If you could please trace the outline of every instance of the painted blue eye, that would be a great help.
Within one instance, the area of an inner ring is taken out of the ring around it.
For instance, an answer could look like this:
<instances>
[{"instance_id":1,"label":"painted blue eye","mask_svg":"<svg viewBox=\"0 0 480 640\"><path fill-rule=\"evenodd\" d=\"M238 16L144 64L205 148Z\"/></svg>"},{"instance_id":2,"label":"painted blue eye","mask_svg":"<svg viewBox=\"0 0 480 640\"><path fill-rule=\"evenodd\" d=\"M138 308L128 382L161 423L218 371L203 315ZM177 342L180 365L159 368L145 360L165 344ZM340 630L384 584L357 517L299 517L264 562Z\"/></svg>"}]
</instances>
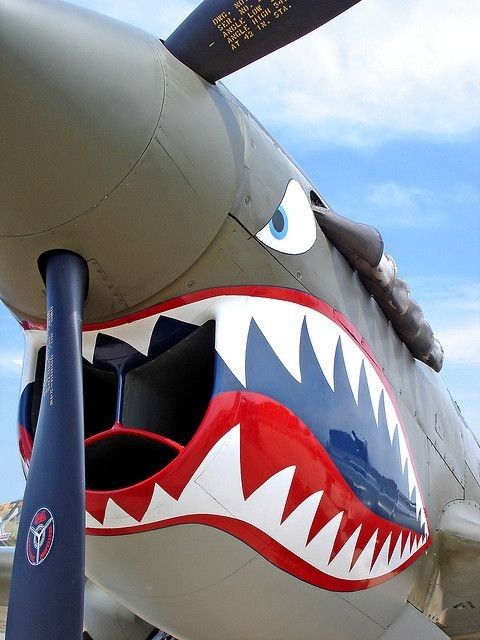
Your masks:
<instances>
[{"instance_id":1,"label":"painted blue eye","mask_svg":"<svg viewBox=\"0 0 480 640\"><path fill-rule=\"evenodd\" d=\"M297 255L307 251L315 244L317 227L309 199L300 184L292 179L288 184L282 201L271 218L256 236L263 244L279 252L293 255Z\"/></svg>"},{"instance_id":2,"label":"painted blue eye","mask_svg":"<svg viewBox=\"0 0 480 640\"><path fill-rule=\"evenodd\" d=\"M288 217L286 212L284 208L280 205L273 216L269 223L269 228L274 238L279 240L284 239L288 231Z\"/></svg>"}]
</instances>

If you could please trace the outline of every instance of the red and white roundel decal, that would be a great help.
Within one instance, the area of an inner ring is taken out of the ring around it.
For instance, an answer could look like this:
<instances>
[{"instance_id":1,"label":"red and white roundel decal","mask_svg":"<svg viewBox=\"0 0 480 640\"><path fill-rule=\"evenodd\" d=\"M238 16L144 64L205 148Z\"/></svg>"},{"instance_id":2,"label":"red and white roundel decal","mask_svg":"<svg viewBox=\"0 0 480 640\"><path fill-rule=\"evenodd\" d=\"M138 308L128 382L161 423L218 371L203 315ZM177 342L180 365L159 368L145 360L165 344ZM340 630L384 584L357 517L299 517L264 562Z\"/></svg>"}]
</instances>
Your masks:
<instances>
[{"instance_id":1,"label":"red and white roundel decal","mask_svg":"<svg viewBox=\"0 0 480 640\"><path fill-rule=\"evenodd\" d=\"M30 525L27 537L26 549L27 559L32 566L38 566L46 559L52 548L54 539L55 527L54 518L51 512L48 508L44 507L37 510Z\"/></svg>"}]
</instances>

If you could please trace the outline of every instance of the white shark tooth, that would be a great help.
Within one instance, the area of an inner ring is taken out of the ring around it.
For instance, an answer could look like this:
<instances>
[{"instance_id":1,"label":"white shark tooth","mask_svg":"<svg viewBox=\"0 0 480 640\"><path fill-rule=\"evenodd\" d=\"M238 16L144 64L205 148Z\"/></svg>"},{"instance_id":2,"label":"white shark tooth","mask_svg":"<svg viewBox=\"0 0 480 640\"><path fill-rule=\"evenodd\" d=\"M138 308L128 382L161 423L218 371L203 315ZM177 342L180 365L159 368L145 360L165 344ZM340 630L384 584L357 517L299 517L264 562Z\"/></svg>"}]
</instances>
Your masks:
<instances>
[{"instance_id":1,"label":"white shark tooth","mask_svg":"<svg viewBox=\"0 0 480 640\"><path fill-rule=\"evenodd\" d=\"M25 461L22 456L21 461L22 470L26 478L28 478L30 464L26 461Z\"/></svg>"},{"instance_id":2,"label":"white shark tooth","mask_svg":"<svg viewBox=\"0 0 480 640\"><path fill-rule=\"evenodd\" d=\"M422 507L420 495L417 488L416 495L416 501L415 505L416 513L416 518L418 519L422 509Z\"/></svg>"},{"instance_id":3,"label":"white shark tooth","mask_svg":"<svg viewBox=\"0 0 480 640\"><path fill-rule=\"evenodd\" d=\"M405 470L405 466L410 457L409 455L408 448L403 430L399 421L398 424L398 429L399 443L400 451L401 467L403 472Z\"/></svg>"},{"instance_id":4,"label":"white shark tooth","mask_svg":"<svg viewBox=\"0 0 480 640\"><path fill-rule=\"evenodd\" d=\"M366 376L373 410L377 424L378 426L378 416L380 399L381 393L384 387L378 374L371 363L368 358L364 358L364 363ZM387 393L384 390L384 395Z\"/></svg>"},{"instance_id":5,"label":"white shark tooth","mask_svg":"<svg viewBox=\"0 0 480 640\"><path fill-rule=\"evenodd\" d=\"M249 496L244 503L243 508L236 516L243 519L259 527L264 532L272 535L276 539L281 525L281 520L289 493L296 467L290 466L280 471L272 476Z\"/></svg>"},{"instance_id":6,"label":"white shark tooth","mask_svg":"<svg viewBox=\"0 0 480 640\"><path fill-rule=\"evenodd\" d=\"M384 395L385 415L386 413L387 425L391 444L393 441L396 427L400 429L397 415L392 402L388 393L385 393Z\"/></svg>"},{"instance_id":7,"label":"white shark tooth","mask_svg":"<svg viewBox=\"0 0 480 640\"><path fill-rule=\"evenodd\" d=\"M302 327L305 316L305 309L299 305L277 300L257 298L250 300L253 319L268 342L284 366L297 381L301 383L300 358L300 340Z\"/></svg>"},{"instance_id":8,"label":"white shark tooth","mask_svg":"<svg viewBox=\"0 0 480 640\"><path fill-rule=\"evenodd\" d=\"M46 331L39 329L25 329L24 333L26 345L30 348L34 349L38 349L46 345Z\"/></svg>"},{"instance_id":9,"label":"white shark tooth","mask_svg":"<svg viewBox=\"0 0 480 640\"><path fill-rule=\"evenodd\" d=\"M295 509L282 524L280 528L278 541L291 550L297 549L300 554L306 545L306 544L313 520L317 512L324 491L318 491L309 496L299 505Z\"/></svg>"},{"instance_id":10,"label":"white shark tooth","mask_svg":"<svg viewBox=\"0 0 480 640\"><path fill-rule=\"evenodd\" d=\"M243 510L245 500L243 494L240 460L240 424L233 428L223 437L215 455L210 458L202 473L195 478L195 482L200 486L231 514L235 516Z\"/></svg>"},{"instance_id":11,"label":"white shark tooth","mask_svg":"<svg viewBox=\"0 0 480 640\"><path fill-rule=\"evenodd\" d=\"M327 569L333 547L344 513L342 510L332 518L307 545L304 555L306 560L318 568L325 570Z\"/></svg>"},{"instance_id":12,"label":"white shark tooth","mask_svg":"<svg viewBox=\"0 0 480 640\"><path fill-rule=\"evenodd\" d=\"M358 557L350 573L349 578L352 579L365 579L370 573L373 556L375 550L378 530L377 528L371 537L363 550Z\"/></svg>"},{"instance_id":13,"label":"white shark tooth","mask_svg":"<svg viewBox=\"0 0 480 640\"><path fill-rule=\"evenodd\" d=\"M401 559L402 555L401 550L402 538L402 534L398 534L398 538L393 551L389 564L389 570L393 570L398 567L401 563Z\"/></svg>"},{"instance_id":14,"label":"white shark tooth","mask_svg":"<svg viewBox=\"0 0 480 640\"><path fill-rule=\"evenodd\" d=\"M412 557L416 552L418 548L417 538L416 537L416 533L412 533L409 542L409 557Z\"/></svg>"},{"instance_id":15,"label":"white shark tooth","mask_svg":"<svg viewBox=\"0 0 480 640\"><path fill-rule=\"evenodd\" d=\"M236 296L216 296L218 297L208 298L175 308L161 313L162 316L169 317L184 322L200 326L215 317L215 309L217 304L223 299L227 299L239 298Z\"/></svg>"},{"instance_id":16,"label":"white shark tooth","mask_svg":"<svg viewBox=\"0 0 480 640\"><path fill-rule=\"evenodd\" d=\"M226 300L219 303L216 310L216 320L215 347L217 352L231 371L244 387L246 386L246 349L247 341L251 320L251 314L246 303L246 298L235 298L235 300Z\"/></svg>"},{"instance_id":17,"label":"white shark tooth","mask_svg":"<svg viewBox=\"0 0 480 640\"><path fill-rule=\"evenodd\" d=\"M82 355L88 362L93 363L94 355L96 344L97 337L99 332L97 331L84 331L82 335Z\"/></svg>"},{"instance_id":18,"label":"white shark tooth","mask_svg":"<svg viewBox=\"0 0 480 640\"><path fill-rule=\"evenodd\" d=\"M120 340L128 344L142 354L147 355L149 350L152 334L155 326L161 314L155 314L129 323L128 323L100 330L100 333Z\"/></svg>"},{"instance_id":19,"label":"white shark tooth","mask_svg":"<svg viewBox=\"0 0 480 640\"><path fill-rule=\"evenodd\" d=\"M426 532L428 528L428 525L426 519L425 511L423 507L424 506L421 506L420 511L420 525L424 527Z\"/></svg>"},{"instance_id":20,"label":"white shark tooth","mask_svg":"<svg viewBox=\"0 0 480 640\"><path fill-rule=\"evenodd\" d=\"M104 525L90 514L87 510L85 513L86 517L86 528L96 529L101 528L103 528Z\"/></svg>"},{"instance_id":21,"label":"white shark tooth","mask_svg":"<svg viewBox=\"0 0 480 640\"><path fill-rule=\"evenodd\" d=\"M408 485L409 493L409 497L413 496L412 495L413 490L416 489L416 492L417 498L419 494L415 475L412 464L410 459L408 457L407 462Z\"/></svg>"},{"instance_id":22,"label":"white shark tooth","mask_svg":"<svg viewBox=\"0 0 480 640\"><path fill-rule=\"evenodd\" d=\"M349 577L351 565L357 542L362 526L363 525L359 525L337 554L329 564L329 570L338 577L342 577L346 578Z\"/></svg>"},{"instance_id":23,"label":"white shark tooth","mask_svg":"<svg viewBox=\"0 0 480 640\"><path fill-rule=\"evenodd\" d=\"M388 558L391 536L393 534L389 533L375 562L370 575L374 577L386 574L389 570L388 565Z\"/></svg>"},{"instance_id":24,"label":"white shark tooth","mask_svg":"<svg viewBox=\"0 0 480 640\"><path fill-rule=\"evenodd\" d=\"M164 520L177 515L178 505L177 501L173 498L162 488L156 483L155 484L154 489L150 503L146 512L141 522L143 524Z\"/></svg>"},{"instance_id":25,"label":"white shark tooth","mask_svg":"<svg viewBox=\"0 0 480 640\"><path fill-rule=\"evenodd\" d=\"M189 482L182 493L177 506L178 515L188 515L202 513L212 515L231 516L231 514L219 501L196 482Z\"/></svg>"},{"instance_id":26,"label":"white shark tooth","mask_svg":"<svg viewBox=\"0 0 480 640\"><path fill-rule=\"evenodd\" d=\"M25 347L23 361L21 388L20 393L22 393L26 386L35 380L37 367L38 352L41 347L45 346L46 340L46 331L40 330L24 330L25 342Z\"/></svg>"},{"instance_id":27,"label":"white shark tooth","mask_svg":"<svg viewBox=\"0 0 480 640\"><path fill-rule=\"evenodd\" d=\"M318 362L326 379L332 390L334 390L334 370L335 356L338 339L340 334L337 325L332 321L317 312L308 309L306 314L308 334Z\"/></svg>"},{"instance_id":28,"label":"white shark tooth","mask_svg":"<svg viewBox=\"0 0 480 640\"><path fill-rule=\"evenodd\" d=\"M401 561L402 563L409 559L411 555L410 546L410 542L411 536L414 534L410 533L409 533L402 553L401 556Z\"/></svg>"},{"instance_id":29,"label":"white shark tooth","mask_svg":"<svg viewBox=\"0 0 480 640\"><path fill-rule=\"evenodd\" d=\"M111 528L121 528L125 527L138 526L139 523L130 515L125 511L111 498L108 498L104 521L104 527Z\"/></svg>"},{"instance_id":30,"label":"white shark tooth","mask_svg":"<svg viewBox=\"0 0 480 640\"><path fill-rule=\"evenodd\" d=\"M216 443L209 452L183 490L178 500L174 499L161 487L157 483L155 485L151 501L146 513L142 520L142 524L160 521L176 517L200 513L206 513L210 515L218 515L227 516L232 515L219 502L196 481L208 468L213 462L222 449L225 443L231 439L230 432ZM220 481L224 483L224 476ZM237 492L242 490L237 487ZM237 485L241 481L237 479Z\"/></svg>"},{"instance_id":31,"label":"white shark tooth","mask_svg":"<svg viewBox=\"0 0 480 640\"><path fill-rule=\"evenodd\" d=\"M232 436L231 431L229 431L216 442L209 451L205 457L200 463L189 482L196 482L198 478L202 475L215 459L216 457L221 451L225 443L227 443L231 440ZM233 429L239 430L239 425L237 424Z\"/></svg>"},{"instance_id":32,"label":"white shark tooth","mask_svg":"<svg viewBox=\"0 0 480 640\"><path fill-rule=\"evenodd\" d=\"M419 547L419 543L417 537L415 536L412 547L410 556L411 555L412 556L417 552Z\"/></svg>"},{"instance_id":33,"label":"white shark tooth","mask_svg":"<svg viewBox=\"0 0 480 640\"><path fill-rule=\"evenodd\" d=\"M360 371L364 357L363 353L357 344L347 334L342 333L341 338L341 342L345 365L351 389L355 399L358 405Z\"/></svg>"}]
</instances>

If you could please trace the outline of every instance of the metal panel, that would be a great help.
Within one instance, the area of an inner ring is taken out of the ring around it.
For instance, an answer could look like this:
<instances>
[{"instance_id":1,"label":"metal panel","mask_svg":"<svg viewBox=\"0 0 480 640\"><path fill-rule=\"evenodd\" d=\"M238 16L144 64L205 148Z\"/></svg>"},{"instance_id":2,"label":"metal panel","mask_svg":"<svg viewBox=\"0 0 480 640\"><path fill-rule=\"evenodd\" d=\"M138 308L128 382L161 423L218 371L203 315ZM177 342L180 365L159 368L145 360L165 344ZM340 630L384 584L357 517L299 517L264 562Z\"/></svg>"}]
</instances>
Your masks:
<instances>
[{"instance_id":1,"label":"metal panel","mask_svg":"<svg viewBox=\"0 0 480 640\"><path fill-rule=\"evenodd\" d=\"M446 504L457 499L463 499L464 495L464 490L462 486L454 477L450 472L446 462L429 441L428 443L428 495L427 502L429 507L432 526L434 528L438 527L441 514Z\"/></svg>"},{"instance_id":2,"label":"metal panel","mask_svg":"<svg viewBox=\"0 0 480 640\"><path fill-rule=\"evenodd\" d=\"M477 485L476 494L480 493L480 450L478 442L473 433L469 428L464 428L463 432L465 448L465 459L466 465Z\"/></svg>"},{"instance_id":3,"label":"metal panel","mask_svg":"<svg viewBox=\"0 0 480 640\"><path fill-rule=\"evenodd\" d=\"M88 538L88 574L136 613L151 623L185 640L285 640L298 637L304 640L345 640L378 640L385 630L338 595L309 585L276 568L239 541L212 528L195 525L185 525L131 536Z\"/></svg>"},{"instance_id":4,"label":"metal panel","mask_svg":"<svg viewBox=\"0 0 480 640\"><path fill-rule=\"evenodd\" d=\"M411 604L407 603L397 620L391 625L384 635L381 640L404 640L408 639L429 640L448 640L448 636L426 618L416 609Z\"/></svg>"},{"instance_id":5,"label":"metal panel","mask_svg":"<svg viewBox=\"0 0 480 640\"><path fill-rule=\"evenodd\" d=\"M466 467L465 478L465 497L468 499L472 499L480 503L480 485L477 480L471 472L469 467Z\"/></svg>"},{"instance_id":6,"label":"metal panel","mask_svg":"<svg viewBox=\"0 0 480 640\"><path fill-rule=\"evenodd\" d=\"M236 190L237 171L236 162L242 163L243 141L239 122L231 107L213 86L208 85L173 58L160 42L152 43L148 36L144 35L154 65L165 84L165 97L151 97L158 112L150 134L149 143L141 148L141 157L135 157L127 180L124 175L88 207L80 208L74 220L68 219L55 228L22 237L0 236L2 276L1 292L3 300L13 305L22 317L35 320L44 317L43 285L36 264L38 256L53 247L62 246L78 253L88 260L95 260L102 273L100 278L92 282L85 318L88 322L106 319L122 305L113 304L112 292L125 301L129 308L142 304L176 279L195 262L211 243L230 211ZM123 79L128 86L130 79L125 64ZM70 184L59 183L58 187L69 193ZM56 193L47 191L44 197L55 200ZM112 290L104 286L104 278L111 282ZM149 94L138 89L138 95L148 98ZM75 160L68 163L75 174ZM8 217L8 211L0 211L2 218ZM162 104L161 118L155 127Z\"/></svg>"}]
</instances>

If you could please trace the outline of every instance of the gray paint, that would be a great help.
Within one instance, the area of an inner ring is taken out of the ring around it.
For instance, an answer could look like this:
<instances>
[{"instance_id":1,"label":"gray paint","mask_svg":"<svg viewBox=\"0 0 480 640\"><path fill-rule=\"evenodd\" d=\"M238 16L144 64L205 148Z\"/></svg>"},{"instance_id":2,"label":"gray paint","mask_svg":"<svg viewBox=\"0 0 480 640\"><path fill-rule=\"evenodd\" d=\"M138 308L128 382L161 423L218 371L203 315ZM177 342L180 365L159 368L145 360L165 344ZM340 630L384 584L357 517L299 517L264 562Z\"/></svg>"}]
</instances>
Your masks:
<instances>
[{"instance_id":1,"label":"gray paint","mask_svg":"<svg viewBox=\"0 0 480 640\"><path fill-rule=\"evenodd\" d=\"M164 98L164 78L158 62L154 39L134 28L73 6L50 1L1 0L0 11L2 94L0 130L3 152L9 160L2 173L8 170L8 180L2 180L2 208L8 209L8 216L0 216L0 236L27 236L58 227L84 214L95 207L129 175L149 145L157 125Z\"/></svg>"},{"instance_id":2,"label":"gray paint","mask_svg":"<svg viewBox=\"0 0 480 640\"><path fill-rule=\"evenodd\" d=\"M345 314L369 344L396 393L407 428L427 506L431 528L435 531L446 503L463 498L480 503L480 456L478 444L464 423L439 375L414 359L346 261L318 228L316 244L306 254L289 256L262 246L254 236L269 220L282 198L289 178L298 180L307 193L315 188L255 119L221 86L208 85L171 56L157 40L114 21L50 0L0 0L0 71L3 77L0 128L5 161L0 168L0 181L9 187L0 205L0 296L23 320L44 318L43 285L35 264L40 254L51 248L70 248L88 259L92 284L86 307L86 321L106 320L187 292L215 286L243 284L272 284L308 291ZM156 594L163 603L160 613L130 585L149 586L148 580L166 589L159 567L147 553L150 538L132 537L89 541L89 570L104 586L117 591L119 598L150 619L159 616L177 627L184 638L206 639L200 625L207 615L221 615L220 631L232 640L241 632L251 640L288 637L317 638L320 624L323 638L376 640L409 598L417 607L440 619L443 603L429 588L442 566L434 548L403 577L377 593L385 597L385 606L362 595L349 597L352 607L339 607L339 596L308 586L279 571L239 542L204 527L177 527L175 548L189 570L198 565L196 594ZM154 560L173 573L178 556L164 557L166 531ZM274 621L261 620L260 595L279 613ZM299 592L305 594L305 610L292 613L288 606ZM479 617L474 610L469 621L471 631L480 628ZM242 613L247 605L253 609L252 626ZM210 599L210 590L222 605L217 612ZM190 621L185 615L185 603L195 615ZM210 545L212 567L205 563Z\"/></svg>"},{"instance_id":3,"label":"gray paint","mask_svg":"<svg viewBox=\"0 0 480 640\"><path fill-rule=\"evenodd\" d=\"M478 611L480 607L480 507L478 503L466 500L451 500L442 511L435 547L435 559L434 572L428 592L425 612L453 637L455 637L473 630L478 631Z\"/></svg>"},{"instance_id":4,"label":"gray paint","mask_svg":"<svg viewBox=\"0 0 480 640\"><path fill-rule=\"evenodd\" d=\"M377 640L385 630L357 608L342 606L341 596L303 583L274 567L243 543L220 531L200 525L184 525L131 536L87 538L87 569L89 577L150 622L174 634L180 640L194 638L198 640L286 640L293 637L318 638L321 627L323 640Z\"/></svg>"},{"instance_id":5,"label":"gray paint","mask_svg":"<svg viewBox=\"0 0 480 640\"><path fill-rule=\"evenodd\" d=\"M156 629L136 616L108 594L90 581L86 579L85 588L85 607L84 628L94 640L147 640Z\"/></svg>"},{"instance_id":6,"label":"gray paint","mask_svg":"<svg viewBox=\"0 0 480 640\"><path fill-rule=\"evenodd\" d=\"M428 640L446 640L448 636L435 626L428 620L416 609L411 604L407 603L402 611L400 615L383 636L382 640L404 640L407 638L416 638Z\"/></svg>"},{"instance_id":7,"label":"gray paint","mask_svg":"<svg viewBox=\"0 0 480 640\"><path fill-rule=\"evenodd\" d=\"M118 310L141 304L183 273L206 249L227 216L234 198L237 170L244 144L236 116L217 90L193 74L170 55L160 42L148 35L97 14L62 3L2 0L0 7L0 70L5 97L0 104L0 132L3 153L12 160L0 166L0 181L10 187L0 206L0 296L21 318L44 318L43 285L37 269L37 258L51 247L72 249L100 269L101 277L93 279L85 314L86 321L101 320ZM51 46L64 22L67 36L54 51L63 51L60 63ZM111 56L105 54L100 34L104 32ZM117 113L118 125L109 120L110 110ZM33 130L32 135L23 125L30 120ZM92 57L82 55L85 42ZM128 87L132 88L137 105L130 98ZM109 122L103 137L97 133ZM29 66L19 64L19 59L29 60ZM52 79L45 83L45 72Z\"/></svg>"}]
</instances>

